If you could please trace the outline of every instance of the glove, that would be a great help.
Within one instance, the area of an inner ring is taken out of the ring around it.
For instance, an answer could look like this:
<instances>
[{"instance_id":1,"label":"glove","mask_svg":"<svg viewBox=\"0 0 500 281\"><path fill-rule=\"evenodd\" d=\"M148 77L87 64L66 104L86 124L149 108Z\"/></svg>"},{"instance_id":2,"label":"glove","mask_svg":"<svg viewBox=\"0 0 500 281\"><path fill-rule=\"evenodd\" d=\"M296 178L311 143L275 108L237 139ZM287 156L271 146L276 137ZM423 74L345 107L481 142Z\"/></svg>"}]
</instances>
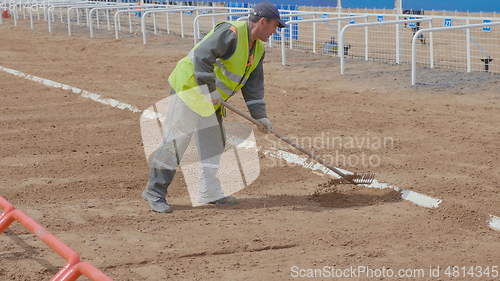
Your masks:
<instances>
[{"instance_id":1,"label":"glove","mask_svg":"<svg viewBox=\"0 0 500 281\"><path fill-rule=\"evenodd\" d=\"M264 128L260 127L260 130L266 133L268 132L268 130L272 129L272 125L271 121L267 118L261 118L256 120L262 124Z\"/></svg>"}]
</instances>

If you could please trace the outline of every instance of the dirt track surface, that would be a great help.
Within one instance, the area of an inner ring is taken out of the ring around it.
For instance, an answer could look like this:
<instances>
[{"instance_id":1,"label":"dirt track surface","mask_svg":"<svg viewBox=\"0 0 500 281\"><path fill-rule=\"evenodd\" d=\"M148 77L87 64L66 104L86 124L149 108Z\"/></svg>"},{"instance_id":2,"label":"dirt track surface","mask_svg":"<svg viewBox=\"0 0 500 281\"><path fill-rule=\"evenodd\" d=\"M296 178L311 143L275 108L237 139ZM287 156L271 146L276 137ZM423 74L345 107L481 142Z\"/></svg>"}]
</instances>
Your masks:
<instances>
[{"instance_id":1,"label":"dirt track surface","mask_svg":"<svg viewBox=\"0 0 500 281\"><path fill-rule=\"evenodd\" d=\"M279 63L277 50L268 52L266 66L266 97L269 115L278 130L293 137L337 136L394 140L389 146L319 147L322 154L373 155L380 159L380 164L357 167L377 172L377 179L444 200L438 209L426 209L400 199L390 190L372 190L342 186L314 194L328 179L301 167L274 165L271 159L263 158L260 178L237 195L242 200L238 206L219 208L208 207L192 208L180 173L170 188L169 199L176 212L167 215L150 212L140 195L147 179L147 166L142 149L138 114L99 104L66 91L53 88L0 72L1 141L0 160L0 194L34 218L88 261L116 280L297 280L291 276L291 267L308 268L366 266L371 268L416 269L441 266L440 278L425 277L418 280L450 280L444 273L446 266L500 266L500 233L487 228L489 214L500 216L500 142L500 107L499 80L492 78L483 83L444 87L409 88L408 67L351 62L348 75L340 78L337 63L331 60L282 68ZM1 26L0 65L114 98L144 109L168 94L166 79L176 62L191 48L191 40L172 37L143 46L138 38L115 40L92 40L82 37L69 38L61 32L51 35L5 24ZM48 280L64 262L16 223L6 234L0 235L0 280ZM260 146L272 148L273 140L259 133L256 138ZM241 96L230 100L244 110ZM351 280L379 280L364 275ZM451 280L472 280L464 275ZM499 280L482 276L475 280ZM228 121L240 119L230 114Z\"/></svg>"}]
</instances>

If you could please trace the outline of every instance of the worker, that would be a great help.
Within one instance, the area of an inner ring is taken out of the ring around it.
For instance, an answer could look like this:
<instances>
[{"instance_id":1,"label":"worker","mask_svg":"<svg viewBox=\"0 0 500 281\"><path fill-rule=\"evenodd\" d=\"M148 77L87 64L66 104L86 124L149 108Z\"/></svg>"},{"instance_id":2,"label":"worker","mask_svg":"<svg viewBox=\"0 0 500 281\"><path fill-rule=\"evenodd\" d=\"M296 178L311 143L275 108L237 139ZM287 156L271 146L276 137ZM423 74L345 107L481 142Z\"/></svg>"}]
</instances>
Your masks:
<instances>
[{"instance_id":1,"label":"worker","mask_svg":"<svg viewBox=\"0 0 500 281\"><path fill-rule=\"evenodd\" d=\"M173 211L167 200L167 190L192 136L196 135L197 147L201 164L201 178L199 186L199 202L205 204L228 205L237 204L237 198L223 193L217 174L220 158L225 146L225 140L222 119L226 113L220 101L226 101L240 90L252 117L262 123L265 130L273 127L267 116L264 98L264 83L263 62L265 50L264 44L278 27L285 27L277 8L269 2L261 2L254 6L247 21L229 21L219 23L192 49L188 55L179 61L168 79L171 90L171 96L182 102L171 102L167 111L162 145L148 157L149 171L149 180L142 195L154 212L169 213Z\"/></svg>"}]
</instances>

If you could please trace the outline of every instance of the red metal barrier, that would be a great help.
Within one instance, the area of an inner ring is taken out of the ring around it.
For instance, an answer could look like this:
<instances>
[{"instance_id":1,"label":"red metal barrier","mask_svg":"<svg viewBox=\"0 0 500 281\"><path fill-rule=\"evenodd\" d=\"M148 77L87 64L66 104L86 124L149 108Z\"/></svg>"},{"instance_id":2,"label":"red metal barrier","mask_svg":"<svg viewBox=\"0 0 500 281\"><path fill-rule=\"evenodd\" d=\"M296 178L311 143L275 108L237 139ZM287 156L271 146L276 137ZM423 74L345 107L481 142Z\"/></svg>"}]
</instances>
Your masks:
<instances>
[{"instance_id":1,"label":"red metal barrier","mask_svg":"<svg viewBox=\"0 0 500 281\"><path fill-rule=\"evenodd\" d=\"M5 199L1 196L0 197L0 206L4 211L0 216L0 233L2 233L12 222L10 217L6 217L8 216L6 215L15 209L13 205L12 205Z\"/></svg>"},{"instance_id":2,"label":"red metal barrier","mask_svg":"<svg viewBox=\"0 0 500 281\"><path fill-rule=\"evenodd\" d=\"M57 281L61 280L62 281L72 281L76 280L81 275L85 276L92 280L101 281L105 281L112 280L99 270L90 264L85 262L81 262L69 269L62 275L61 275L60 279L51 279Z\"/></svg>"},{"instance_id":3,"label":"red metal barrier","mask_svg":"<svg viewBox=\"0 0 500 281\"><path fill-rule=\"evenodd\" d=\"M4 198L0 195L0 206L4 211L0 216L0 234L4 231L15 221L19 222L31 232L34 234L54 251L68 262L50 281L72 281L77 279L82 274L92 280L99 281L113 281L99 270L87 263L81 262L79 254L67 246L60 240L58 238L47 231L40 225L20 210L18 210Z\"/></svg>"},{"instance_id":4,"label":"red metal barrier","mask_svg":"<svg viewBox=\"0 0 500 281\"><path fill-rule=\"evenodd\" d=\"M8 10L5 10L3 11L1 16L4 18L10 18L10 14L9 14Z\"/></svg>"}]
</instances>

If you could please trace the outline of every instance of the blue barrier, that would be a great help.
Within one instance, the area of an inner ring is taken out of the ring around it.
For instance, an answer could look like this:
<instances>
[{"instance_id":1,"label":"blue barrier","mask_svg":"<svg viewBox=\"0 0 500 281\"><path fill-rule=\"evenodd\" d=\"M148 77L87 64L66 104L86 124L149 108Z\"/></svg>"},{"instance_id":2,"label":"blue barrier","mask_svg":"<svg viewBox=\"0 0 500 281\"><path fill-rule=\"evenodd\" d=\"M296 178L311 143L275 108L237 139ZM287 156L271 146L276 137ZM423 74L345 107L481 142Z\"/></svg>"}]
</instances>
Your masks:
<instances>
[{"instance_id":1,"label":"blue barrier","mask_svg":"<svg viewBox=\"0 0 500 281\"><path fill-rule=\"evenodd\" d=\"M491 31L492 29L492 27L490 26L484 26L483 29L483 31ZM482 23L491 23L492 21L488 19L486 19L482 21L484 22Z\"/></svg>"},{"instance_id":2,"label":"blue barrier","mask_svg":"<svg viewBox=\"0 0 500 281\"><path fill-rule=\"evenodd\" d=\"M336 7L337 5L337 0L268 0L268 2L270 2L274 4L278 7L282 5L301 6L308 6L329 7ZM245 3L251 5L255 5L256 3L263 2L260 0L243 0L239 1L235 1L231 3ZM360 0L355 0L358 1ZM386 1L388 0L383 0Z\"/></svg>"},{"instance_id":3,"label":"blue barrier","mask_svg":"<svg viewBox=\"0 0 500 281\"><path fill-rule=\"evenodd\" d=\"M249 8L249 3L239 2L228 2L227 5L227 7L232 8ZM236 20L241 17L243 16L241 15L230 15L232 16L228 16L228 20L232 21ZM241 9L231 9L231 12L244 12L247 10Z\"/></svg>"},{"instance_id":4,"label":"blue barrier","mask_svg":"<svg viewBox=\"0 0 500 281\"><path fill-rule=\"evenodd\" d=\"M473 1L465 0L443 1L427 0L403 0L403 9L424 10L446 10L451 11L490 12L500 12L500 1L496 0L477 0ZM342 0L342 8L361 8L384 9L395 9L394 0ZM304 6L327 7L337 7L337 0L267 0L278 6L281 5ZM250 6L262 1L260 0L233 0L232 5L245 5ZM189 2L195 2L210 3L211 1L198 1L194 0ZM133 0L124 0L121 2L138 2ZM212 1L216 2L229 3L220 1Z\"/></svg>"},{"instance_id":5,"label":"blue barrier","mask_svg":"<svg viewBox=\"0 0 500 281\"><path fill-rule=\"evenodd\" d=\"M394 0L343 0L342 3L342 7L345 8L361 9L361 8L382 9L394 9Z\"/></svg>"},{"instance_id":6,"label":"blue barrier","mask_svg":"<svg viewBox=\"0 0 500 281\"><path fill-rule=\"evenodd\" d=\"M469 1L464 0L446 1L424 0L403 0L403 8L408 9L421 10L419 9L430 10L467 11L472 12L500 12L500 1L496 0L481 0Z\"/></svg>"},{"instance_id":7,"label":"blue barrier","mask_svg":"<svg viewBox=\"0 0 500 281\"><path fill-rule=\"evenodd\" d=\"M409 28L415 28L417 27L417 23L415 22L409 22L408 25ZM407 19L411 20L415 20L417 18L413 16L411 16Z\"/></svg>"},{"instance_id":8,"label":"blue barrier","mask_svg":"<svg viewBox=\"0 0 500 281\"><path fill-rule=\"evenodd\" d=\"M227 2L227 7L232 8L230 12L244 12L247 10L239 9L237 8L250 8L255 4L245 2ZM291 4L277 4L277 9L290 10L294 11L298 10L298 6ZM292 35L291 35L293 39L298 40L298 24L292 24L291 27ZM290 13L286 12L280 15L283 21L298 20L299 17L295 16L290 17L285 15ZM277 33L273 34L273 40L281 41L280 31L279 27ZM231 15L233 16L228 16L228 20L235 20L242 16L240 15ZM290 29L286 27L285 32L285 38L290 38Z\"/></svg>"},{"instance_id":9,"label":"blue barrier","mask_svg":"<svg viewBox=\"0 0 500 281\"><path fill-rule=\"evenodd\" d=\"M290 27L285 29L285 33L284 34L285 38L290 38L290 30L291 28L291 33L292 39L297 40L298 40L298 24L292 24L288 26ZM289 4L278 4L280 5L276 5L279 9L286 10L295 11L299 10L297 5ZM285 16L291 12L284 12L281 16L282 20L285 22L292 20L298 20L299 16L291 16L293 17L287 16ZM281 39L281 27L280 29L279 27L277 32L273 34L273 40L275 40L280 41Z\"/></svg>"}]
</instances>

